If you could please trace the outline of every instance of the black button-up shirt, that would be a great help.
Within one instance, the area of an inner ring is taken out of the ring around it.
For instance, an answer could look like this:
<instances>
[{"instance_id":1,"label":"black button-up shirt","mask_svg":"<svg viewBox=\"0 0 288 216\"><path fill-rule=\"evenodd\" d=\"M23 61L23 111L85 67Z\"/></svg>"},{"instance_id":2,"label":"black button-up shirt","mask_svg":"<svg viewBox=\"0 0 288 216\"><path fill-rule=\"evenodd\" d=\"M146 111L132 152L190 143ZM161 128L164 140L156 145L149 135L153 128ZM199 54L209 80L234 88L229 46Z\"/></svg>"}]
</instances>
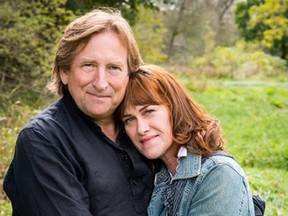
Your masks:
<instances>
[{"instance_id":1,"label":"black button-up shirt","mask_svg":"<svg viewBox=\"0 0 288 216\"><path fill-rule=\"evenodd\" d=\"M35 117L23 128L17 140L15 155L4 180L4 190L12 202L13 210L13 215L30 216L67 216L105 216L128 216L147 215L147 208L153 188L153 173L143 158L135 149L122 129L115 142L109 139L93 121L92 119L80 111L70 95L68 94Z\"/></svg>"}]
</instances>

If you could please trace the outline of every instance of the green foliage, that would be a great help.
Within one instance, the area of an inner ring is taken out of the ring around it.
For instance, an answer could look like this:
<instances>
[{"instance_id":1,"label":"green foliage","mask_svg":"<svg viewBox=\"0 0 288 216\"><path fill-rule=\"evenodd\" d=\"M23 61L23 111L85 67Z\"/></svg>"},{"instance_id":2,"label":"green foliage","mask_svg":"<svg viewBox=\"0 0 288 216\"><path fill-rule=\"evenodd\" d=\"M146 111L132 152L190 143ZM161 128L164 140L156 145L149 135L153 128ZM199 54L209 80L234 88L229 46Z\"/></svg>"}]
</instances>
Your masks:
<instances>
[{"instance_id":1,"label":"green foliage","mask_svg":"<svg viewBox=\"0 0 288 216\"><path fill-rule=\"evenodd\" d=\"M14 145L17 136L14 136L19 133L20 129L24 126L24 122L28 121L28 120L32 115L36 113L37 112L32 111L29 107L20 105L20 102L16 102L10 106L8 111L5 114L3 113L0 114L0 122L2 126L0 130L0 132L2 140L0 144L1 150L1 165L0 167L4 168L5 167L10 163L12 154L14 151ZM4 175L5 170L0 170L0 176L3 177Z\"/></svg>"},{"instance_id":2,"label":"green foliage","mask_svg":"<svg viewBox=\"0 0 288 216\"><path fill-rule=\"evenodd\" d=\"M166 30L163 23L162 19L162 14L157 11L153 11L153 10L148 8L140 7L138 16L140 17L138 21L133 27L133 31L141 52L143 58L146 63L162 63L166 60L166 56L164 55L162 51L164 47L164 37Z\"/></svg>"},{"instance_id":3,"label":"green foliage","mask_svg":"<svg viewBox=\"0 0 288 216\"><path fill-rule=\"evenodd\" d=\"M167 29L168 30L165 39L166 48L165 53L167 53L169 63L182 64L186 64L190 60L191 56L197 55L201 55L205 49L205 42L202 36L211 31L211 26L210 21L207 15L207 11L209 10L209 14L214 15L214 13L205 6L210 3L207 3L207 1L201 1L187 0L185 1L178 1L175 5L175 9L169 9L169 8L164 11L164 22Z\"/></svg>"},{"instance_id":4,"label":"green foliage","mask_svg":"<svg viewBox=\"0 0 288 216\"><path fill-rule=\"evenodd\" d=\"M157 9L158 7L157 2L153 0L128 0L130 1L124 0L67 0L67 5L66 3L67 8L71 9L74 11L80 10L83 11L91 10L92 8L107 7L112 7L120 9L124 17L128 20L129 20L130 24L133 25L137 22L137 19L139 15L139 11L142 6L146 7L147 8L152 8ZM172 1L170 0L166 0L163 2L169 3Z\"/></svg>"},{"instance_id":5,"label":"green foliage","mask_svg":"<svg viewBox=\"0 0 288 216\"><path fill-rule=\"evenodd\" d=\"M167 30L165 42L166 46L165 52L168 57L167 59L170 64L181 64L181 65L189 63L192 57L202 55L216 45L220 45L227 46L233 44L238 38L238 31L236 26L233 21L232 5L233 1L228 0L218 0L214 1L208 0L186 0L184 1L177 1L173 7L167 7L163 10L165 26L166 26Z\"/></svg>"},{"instance_id":6,"label":"green foliage","mask_svg":"<svg viewBox=\"0 0 288 216\"><path fill-rule=\"evenodd\" d=\"M12 215L12 211L10 202L7 200L0 200L0 215L3 216L10 216Z\"/></svg>"},{"instance_id":7,"label":"green foliage","mask_svg":"<svg viewBox=\"0 0 288 216\"><path fill-rule=\"evenodd\" d=\"M264 3L264 0L248 0L246 1L242 1L237 4L235 10L235 20L238 27L241 31L242 35L248 40L252 40L257 37L257 29L264 29L264 26L259 23L258 24L257 28L253 29L248 28L250 17L249 10L252 6L257 5Z\"/></svg>"},{"instance_id":8,"label":"green foliage","mask_svg":"<svg viewBox=\"0 0 288 216\"><path fill-rule=\"evenodd\" d=\"M272 54L280 57L288 61L288 16L287 12L288 10L288 0L278 1L280 0L249 0L246 2L242 2L237 6L236 13L236 22L242 31L242 35L244 36L246 40L254 40L258 41L264 48Z\"/></svg>"},{"instance_id":9,"label":"green foliage","mask_svg":"<svg viewBox=\"0 0 288 216\"><path fill-rule=\"evenodd\" d=\"M0 182L2 186L4 176L7 170L7 168L11 161L14 151L15 143L17 136L21 129L32 116L39 112L40 107L39 103L37 106L34 103L34 108L23 104L19 101L14 102L16 103L11 104L6 100L6 104L0 107L0 135L1 139L0 144ZM4 194L2 187L0 189L0 215L6 216L11 215L11 206L7 198ZM38 105L39 109L35 109Z\"/></svg>"},{"instance_id":10,"label":"green foliage","mask_svg":"<svg viewBox=\"0 0 288 216\"><path fill-rule=\"evenodd\" d=\"M251 43L245 43L244 41L240 41L233 47L217 47L201 57L195 58L192 60L190 65L198 70L202 73L208 76L242 80L247 78L257 80L262 80L274 78L280 80L287 80L287 70L286 61L274 56L269 55L262 51L256 46Z\"/></svg>"},{"instance_id":11,"label":"green foliage","mask_svg":"<svg viewBox=\"0 0 288 216\"><path fill-rule=\"evenodd\" d=\"M0 2L0 57L1 67L0 72L1 80L0 89L5 90L13 90L15 94L25 90L40 93L45 85L50 73L52 66L54 50L56 44L64 30L64 27L73 16L71 12L66 10L64 7L66 0L56 0L50 1L46 0L40 1L31 1L16 0L12 1Z\"/></svg>"}]
</instances>

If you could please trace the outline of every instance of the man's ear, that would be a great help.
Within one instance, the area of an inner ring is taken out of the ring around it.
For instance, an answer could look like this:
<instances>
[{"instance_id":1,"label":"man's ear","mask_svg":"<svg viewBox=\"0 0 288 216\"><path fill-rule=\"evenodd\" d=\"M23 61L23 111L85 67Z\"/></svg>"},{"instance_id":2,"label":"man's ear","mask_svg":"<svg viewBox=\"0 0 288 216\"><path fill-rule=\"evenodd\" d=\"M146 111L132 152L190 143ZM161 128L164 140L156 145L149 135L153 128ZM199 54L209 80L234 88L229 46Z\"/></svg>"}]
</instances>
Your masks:
<instances>
[{"instance_id":1,"label":"man's ear","mask_svg":"<svg viewBox=\"0 0 288 216\"><path fill-rule=\"evenodd\" d=\"M60 78L63 84L66 85L68 84L68 77L69 73L68 70L60 69L60 75L59 73L60 77Z\"/></svg>"}]
</instances>

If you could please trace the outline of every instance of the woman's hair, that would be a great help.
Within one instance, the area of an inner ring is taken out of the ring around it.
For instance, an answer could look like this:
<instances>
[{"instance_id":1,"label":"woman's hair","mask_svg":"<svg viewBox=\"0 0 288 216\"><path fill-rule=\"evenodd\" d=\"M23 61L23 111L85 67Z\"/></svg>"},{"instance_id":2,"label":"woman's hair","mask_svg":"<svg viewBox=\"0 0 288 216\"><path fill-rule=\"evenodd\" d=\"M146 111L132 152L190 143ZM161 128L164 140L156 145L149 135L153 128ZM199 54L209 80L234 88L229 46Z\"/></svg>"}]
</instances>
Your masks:
<instances>
[{"instance_id":1,"label":"woman's hair","mask_svg":"<svg viewBox=\"0 0 288 216\"><path fill-rule=\"evenodd\" d=\"M211 155L217 150L223 150L224 146L224 140L222 136L221 129L219 121L211 117L201 106L196 103L180 83L169 73L161 67L154 65L143 65L134 73L130 74L129 82L127 87L125 96L117 112L117 113L122 119L125 109L135 106L142 105L165 105L169 108L173 132L173 139L176 144L181 145L185 145L190 152L207 156Z\"/></svg>"},{"instance_id":2,"label":"woman's hair","mask_svg":"<svg viewBox=\"0 0 288 216\"><path fill-rule=\"evenodd\" d=\"M60 70L69 71L73 60L76 54L77 48L81 45L85 46L88 42L91 36L105 31L112 31L116 33L122 41L127 48L128 53L128 57L127 61L129 73L130 72L136 71L142 63L142 59L140 54L139 49L130 26L128 22L123 18L118 10L110 8L101 9L95 9L88 13L80 17L72 22L67 26L62 38L59 42L58 47L54 61L53 74L52 80L48 83L48 87L50 91L63 95L66 90L66 88L61 81L60 76Z\"/></svg>"}]
</instances>

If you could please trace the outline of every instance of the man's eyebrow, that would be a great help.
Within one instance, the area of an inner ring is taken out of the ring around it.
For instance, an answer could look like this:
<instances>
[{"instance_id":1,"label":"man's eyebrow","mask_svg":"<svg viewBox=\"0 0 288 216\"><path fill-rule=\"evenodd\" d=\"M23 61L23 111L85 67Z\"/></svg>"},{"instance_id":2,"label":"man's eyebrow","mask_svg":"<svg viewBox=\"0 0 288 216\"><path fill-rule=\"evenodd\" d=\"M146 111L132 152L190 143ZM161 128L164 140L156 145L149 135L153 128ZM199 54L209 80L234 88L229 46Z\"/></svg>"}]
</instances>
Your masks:
<instances>
[{"instance_id":1,"label":"man's eyebrow","mask_svg":"<svg viewBox=\"0 0 288 216\"><path fill-rule=\"evenodd\" d=\"M83 57L81 58L79 58L79 62L85 62L98 63L96 61L91 58Z\"/></svg>"},{"instance_id":2,"label":"man's eyebrow","mask_svg":"<svg viewBox=\"0 0 288 216\"><path fill-rule=\"evenodd\" d=\"M113 61L108 62L107 65L112 65L123 66L121 67L125 66L125 63L121 61L115 61L111 60Z\"/></svg>"}]
</instances>

